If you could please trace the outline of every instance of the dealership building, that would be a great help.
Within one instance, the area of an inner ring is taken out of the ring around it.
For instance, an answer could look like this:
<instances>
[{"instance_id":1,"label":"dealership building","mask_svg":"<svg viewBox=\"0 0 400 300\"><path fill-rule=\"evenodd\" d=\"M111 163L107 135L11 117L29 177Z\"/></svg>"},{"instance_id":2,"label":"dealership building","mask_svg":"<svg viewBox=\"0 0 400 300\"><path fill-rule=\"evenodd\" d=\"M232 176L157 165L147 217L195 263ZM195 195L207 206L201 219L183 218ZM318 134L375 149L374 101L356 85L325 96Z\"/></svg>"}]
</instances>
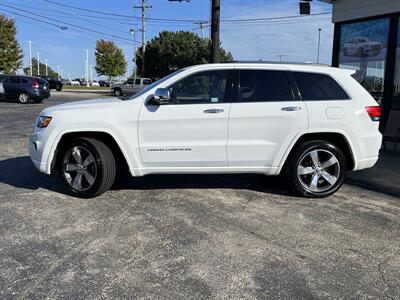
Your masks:
<instances>
[{"instance_id":1,"label":"dealership building","mask_svg":"<svg viewBox=\"0 0 400 300\"><path fill-rule=\"evenodd\" d=\"M335 25L334 30L334 36L332 66L337 67L356 70L355 78L360 82L382 106L383 113L381 123L381 131L390 136L395 136L397 128L400 128L400 0L319 0L333 5L333 13L332 20Z\"/></svg>"}]
</instances>

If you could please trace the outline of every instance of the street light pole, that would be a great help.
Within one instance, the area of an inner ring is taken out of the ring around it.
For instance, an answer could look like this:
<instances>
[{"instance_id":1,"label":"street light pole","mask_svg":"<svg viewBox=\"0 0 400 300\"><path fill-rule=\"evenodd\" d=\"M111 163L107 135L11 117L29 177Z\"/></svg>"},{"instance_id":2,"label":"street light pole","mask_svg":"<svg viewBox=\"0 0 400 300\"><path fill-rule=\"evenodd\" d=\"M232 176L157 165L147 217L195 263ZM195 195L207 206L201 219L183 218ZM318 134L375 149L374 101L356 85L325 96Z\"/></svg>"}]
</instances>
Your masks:
<instances>
[{"instance_id":1,"label":"street light pole","mask_svg":"<svg viewBox=\"0 0 400 300\"><path fill-rule=\"evenodd\" d=\"M318 29L318 39L317 54L317 64L319 63L320 51L320 44L321 30L323 29L319 28Z\"/></svg>"},{"instance_id":2,"label":"street light pole","mask_svg":"<svg viewBox=\"0 0 400 300\"><path fill-rule=\"evenodd\" d=\"M59 80L60 78L60 65L58 65L57 67L58 73L57 71L58 77Z\"/></svg>"},{"instance_id":3,"label":"street light pole","mask_svg":"<svg viewBox=\"0 0 400 300\"><path fill-rule=\"evenodd\" d=\"M41 53L37 52L37 75L40 75L40 54Z\"/></svg>"},{"instance_id":4,"label":"street light pole","mask_svg":"<svg viewBox=\"0 0 400 300\"><path fill-rule=\"evenodd\" d=\"M86 62L85 66L86 74L86 86L89 87L89 49L85 49L86 53Z\"/></svg>"},{"instance_id":5,"label":"street light pole","mask_svg":"<svg viewBox=\"0 0 400 300\"><path fill-rule=\"evenodd\" d=\"M48 76L48 61L49 60L45 59L45 66L46 76Z\"/></svg>"},{"instance_id":6,"label":"street light pole","mask_svg":"<svg viewBox=\"0 0 400 300\"><path fill-rule=\"evenodd\" d=\"M212 0L211 25L211 39L212 43L211 54L211 62L216 63L220 62L219 43L220 42L219 38L220 8L220 0Z\"/></svg>"},{"instance_id":7,"label":"street light pole","mask_svg":"<svg viewBox=\"0 0 400 300\"><path fill-rule=\"evenodd\" d=\"M29 60L30 72L30 76L34 75L33 74L32 67L32 41L28 41L29 47Z\"/></svg>"}]
</instances>

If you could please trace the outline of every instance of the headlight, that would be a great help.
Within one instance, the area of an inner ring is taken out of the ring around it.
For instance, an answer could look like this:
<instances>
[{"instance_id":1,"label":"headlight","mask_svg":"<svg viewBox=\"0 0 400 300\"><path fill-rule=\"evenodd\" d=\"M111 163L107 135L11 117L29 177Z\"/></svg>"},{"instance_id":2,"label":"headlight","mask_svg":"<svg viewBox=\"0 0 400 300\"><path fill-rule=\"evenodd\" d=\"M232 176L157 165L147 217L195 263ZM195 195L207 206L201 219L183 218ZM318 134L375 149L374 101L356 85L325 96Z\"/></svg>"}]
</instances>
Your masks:
<instances>
[{"instance_id":1,"label":"headlight","mask_svg":"<svg viewBox=\"0 0 400 300\"><path fill-rule=\"evenodd\" d=\"M52 119L52 117L46 116L40 116L37 123L37 127L42 128L43 128L47 127L50 123Z\"/></svg>"}]
</instances>

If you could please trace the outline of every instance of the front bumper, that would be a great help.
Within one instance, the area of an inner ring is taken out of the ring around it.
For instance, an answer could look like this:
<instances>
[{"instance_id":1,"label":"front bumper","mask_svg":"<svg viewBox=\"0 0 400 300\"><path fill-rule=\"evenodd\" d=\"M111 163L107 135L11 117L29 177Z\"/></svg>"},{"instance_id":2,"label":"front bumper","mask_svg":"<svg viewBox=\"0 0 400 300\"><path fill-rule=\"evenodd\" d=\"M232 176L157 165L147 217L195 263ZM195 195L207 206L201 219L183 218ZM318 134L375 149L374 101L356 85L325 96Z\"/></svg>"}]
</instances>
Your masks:
<instances>
[{"instance_id":1,"label":"front bumper","mask_svg":"<svg viewBox=\"0 0 400 300\"><path fill-rule=\"evenodd\" d=\"M36 128L30 137L28 143L28 147L31 160L35 167L41 172L47 174L51 174L51 168L49 163L51 150L50 151L50 146L51 146L48 142L50 138L52 132L52 128L49 127L45 128Z\"/></svg>"}]
</instances>

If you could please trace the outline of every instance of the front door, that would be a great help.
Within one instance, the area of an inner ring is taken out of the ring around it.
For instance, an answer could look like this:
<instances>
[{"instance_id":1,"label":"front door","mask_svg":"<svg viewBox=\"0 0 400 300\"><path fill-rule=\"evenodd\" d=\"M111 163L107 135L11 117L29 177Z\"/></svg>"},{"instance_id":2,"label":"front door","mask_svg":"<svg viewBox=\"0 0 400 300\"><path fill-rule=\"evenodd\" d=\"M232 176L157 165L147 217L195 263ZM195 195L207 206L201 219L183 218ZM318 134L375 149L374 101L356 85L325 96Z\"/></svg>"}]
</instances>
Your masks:
<instances>
[{"instance_id":1,"label":"front door","mask_svg":"<svg viewBox=\"0 0 400 300\"><path fill-rule=\"evenodd\" d=\"M6 99L5 98L5 93L3 83L5 79L5 77L0 76L0 100Z\"/></svg>"},{"instance_id":2,"label":"front door","mask_svg":"<svg viewBox=\"0 0 400 300\"><path fill-rule=\"evenodd\" d=\"M4 83L3 81L3 86L5 93L5 97L8 98L17 98L18 96L19 91L20 87L20 77L16 76L8 76L10 77L6 77Z\"/></svg>"},{"instance_id":3,"label":"front door","mask_svg":"<svg viewBox=\"0 0 400 300\"><path fill-rule=\"evenodd\" d=\"M203 71L191 74L169 86L171 100L169 104L157 106L145 103L141 110L139 120L139 139L142 162L144 167L166 168L177 167L227 167L226 149L228 118L230 106L230 89L231 85L228 81L229 70L216 70L214 71Z\"/></svg>"},{"instance_id":4,"label":"front door","mask_svg":"<svg viewBox=\"0 0 400 300\"><path fill-rule=\"evenodd\" d=\"M229 167L277 167L283 154L292 140L301 132L307 131L308 125L308 116L306 108L303 102L297 99L291 88L289 73L285 70L266 70L254 68L238 70L238 99L232 103L229 119L227 154Z\"/></svg>"}]
</instances>

